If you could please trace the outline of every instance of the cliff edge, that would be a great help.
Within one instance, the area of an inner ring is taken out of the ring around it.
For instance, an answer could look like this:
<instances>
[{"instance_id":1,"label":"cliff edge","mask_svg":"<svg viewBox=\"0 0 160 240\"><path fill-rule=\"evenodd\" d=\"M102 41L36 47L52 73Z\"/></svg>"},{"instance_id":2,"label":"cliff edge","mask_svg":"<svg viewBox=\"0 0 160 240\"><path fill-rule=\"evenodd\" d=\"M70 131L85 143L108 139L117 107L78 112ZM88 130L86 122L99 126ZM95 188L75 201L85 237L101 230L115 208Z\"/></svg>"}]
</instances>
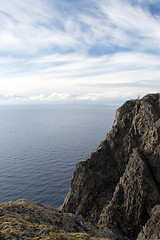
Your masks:
<instances>
[{"instance_id":1,"label":"cliff edge","mask_svg":"<svg viewBox=\"0 0 160 240\"><path fill-rule=\"evenodd\" d=\"M117 110L115 120L111 131L106 136L104 140L94 152L85 160L76 165L71 183L71 187L69 192L65 199L61 209L67 212L73 213L77 215L82 215L84 219L100 225L109 227L120 236L125 236L131 239L160 239L160 173L160 94L150 94L140 99L127 101Z\"/></svg>"},{"instance_id":2,"label":"cliff edge","mask_svg":"<svg viewBox=\"0 0 160 240\"><path fill-rule=\"evenodd\" d=\"M85 223L81 217L78 217L73 214L63 212L53 208L53 207L43 205L38 202L31 202L21 199L16 201L12 201L0 204L0 240L51 240L49 239L56 240L118 240L112 232L112 231L107 228L100 229L93 225L88 223Z\"/></svg>"}]
</instances>

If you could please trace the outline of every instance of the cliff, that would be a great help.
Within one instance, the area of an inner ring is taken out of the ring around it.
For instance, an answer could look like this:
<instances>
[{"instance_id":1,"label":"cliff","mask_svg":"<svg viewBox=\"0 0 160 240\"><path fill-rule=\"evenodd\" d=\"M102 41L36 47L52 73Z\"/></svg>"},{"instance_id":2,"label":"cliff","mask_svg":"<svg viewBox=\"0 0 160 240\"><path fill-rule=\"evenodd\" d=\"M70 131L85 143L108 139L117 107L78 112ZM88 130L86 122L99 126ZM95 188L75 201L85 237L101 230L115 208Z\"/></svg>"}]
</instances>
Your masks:
<instances>
[{"instance_id":1,"label":"cliff","mask_svg":"<svg viewBox=\"0 0 160 240\"><path fill-rule=\"evenodd\" d=\"M141 240L160 240L160 135L160 94L150 94L140 99L127 101L117 110L115 120L112 129L106 136L104 140L99 146L86 160L81 162L75 167L70 190L64 201L63 205L58 209L43 205L37 202L30 202L21 199L14 202L9 202L0 204L0 239L21 240L21 239L30 240L46 239L61 240L126 240L134 239Z\"/></svg>"},{"instance_id":2,"label":"cliff","mask_svg":"<svg viewBox=\"0 0 160 240\"><path fill-rule=\"evenodd\" d=\"M115 120L111 131L106 136L104 140L97 149L85 160L76 165L71 183L71 187L69 192L65 199L61 209L67 212L73 213L77 215L82 215L85 220L104 226L110 227L122 240L124 235L131 239L160 239L160 213L159 209L160 199L160 112L160 94L150 94L140 99L127 101L117 110Z\"/></svg>"}]
</instances>

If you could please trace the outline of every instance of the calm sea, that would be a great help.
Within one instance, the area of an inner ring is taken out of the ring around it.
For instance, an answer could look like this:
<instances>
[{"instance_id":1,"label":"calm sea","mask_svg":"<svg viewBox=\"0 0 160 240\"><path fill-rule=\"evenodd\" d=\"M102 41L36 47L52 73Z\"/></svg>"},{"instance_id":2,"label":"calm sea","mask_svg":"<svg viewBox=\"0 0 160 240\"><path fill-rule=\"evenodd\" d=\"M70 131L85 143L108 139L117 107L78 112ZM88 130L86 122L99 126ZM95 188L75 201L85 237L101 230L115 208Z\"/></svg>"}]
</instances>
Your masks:
<instances>
[{"instance_id":1,"label":"calm sea","mask_svg":"<svg viewBox=\"0 0 160 240\"><path fill-rule=\"evenodd\" d=\"M0 194L0 202L24 198L33 201L39 201L42 203L56 207L62 204L63 200L69 189L71 180L75 165L80 161L84 160L92 151L96 149L107 133L110 130L114 120L116 106L106 106L54 105L12 105L8 106L0 106Z\"/></svg>"}]
</instances>

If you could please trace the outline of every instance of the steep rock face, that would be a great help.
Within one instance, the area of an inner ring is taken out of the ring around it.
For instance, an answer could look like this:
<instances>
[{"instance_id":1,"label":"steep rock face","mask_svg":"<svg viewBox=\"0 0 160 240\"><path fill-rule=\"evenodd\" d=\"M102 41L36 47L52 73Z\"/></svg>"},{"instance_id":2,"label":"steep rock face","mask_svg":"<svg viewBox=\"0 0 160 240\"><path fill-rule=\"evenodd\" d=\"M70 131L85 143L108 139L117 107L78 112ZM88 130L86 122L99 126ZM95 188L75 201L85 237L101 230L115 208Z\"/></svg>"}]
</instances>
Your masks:
<instances>
[{"instance_id":1,"label":"steep rock face","mask_svg":"<svg viewBox=\"0 0 160 240\"><path fill-rule=\"evenodd\" d=\"M110 202L103 210L100 217L99 223L106 224L111 227L114 226L122 230L124 235L132 238L136 238L136 237L148 219L149 218L149 214L154 206L159 202L160 198L160 193L158 190L157 185L151 176L150 171L148 167L139 154L138 149L134 149L132 154L127 165L124 173L116 187L113 196L112 200Z\"/></svg>"},{"instance_id":2,"label":"steep rock face","mask_svg":"<svg viewBox=\"0 0 160 240\"><path fill-rule=\"evenodd\" d=\"M138 236L137 240L148 239L152 240L156 240L160 239L160 205L156 205L158 206L155 206L151 213L151 217L150 218L147 222Z\"/></svg>"},{"instance_id":3,"label":"steep rock face","mask_svg":"<svg viewBox=\"0 0 160 240\"><path fill-rule=\"evenodd\" d=\"M138 234L149 218L152 209L155 205L160 204L160 115L160 94L150 94L139 100L131 100L122 105L117 111L115 121L111 130L95 152L94 152L84 161L77 164L73 176L70 190L64 201L62 208L63 210L77 214L81 214L85 219L105 225L116 228L122 231L125 235L135 239Z\"/></svg>"}]
</instances>

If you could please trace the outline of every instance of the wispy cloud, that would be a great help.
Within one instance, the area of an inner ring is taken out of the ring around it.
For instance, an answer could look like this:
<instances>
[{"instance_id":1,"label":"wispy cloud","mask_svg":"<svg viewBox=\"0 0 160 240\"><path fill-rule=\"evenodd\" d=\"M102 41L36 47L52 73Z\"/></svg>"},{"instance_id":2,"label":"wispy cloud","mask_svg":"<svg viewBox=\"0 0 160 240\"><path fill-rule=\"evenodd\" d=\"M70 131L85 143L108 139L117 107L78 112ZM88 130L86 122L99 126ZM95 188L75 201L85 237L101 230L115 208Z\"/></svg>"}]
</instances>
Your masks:
<instances>
[{"instance_id":1,"label":"wispy cloud","mask_svg":"<svg viewBox=\"0 0 160 240\"><path fill-rule=\"evenodd\" d=\"M118 98L132 97L137 94L141 95L150 92L155 92L159 86L160 66L160 33L159 29L160 11L157 0L138 0L134 1L126 0L113 0L73 1L66 0L58 1L41 0L37 1L33 1L13 0L8 2L1 0L0 5L0 32L1 36L0 41L0 89L1 99L23 101L51 101L63 99L68 100L101 100L113 97Z\"/></svg>"},{"instance_id":2,"label":"wispy cloud","mask_svg":"<svg viewBox=\"0 0 160 240\"><path fill-rule=\"evenodd\" d=\"M1 30L0 49L4 51L11 50L9 51L24 52L29 54L46 49L51 49L58 47L62 50L69 49L73 49L77 51L78 46L82 48L86 51L88 48L98 44L102 46L104 45L116 47L118 46L126 48L129 47L135 48L140 47L145 49L151 47L152 49L159 48L160 33L159 28L159 16L155 16L150 13L147 8L143 9L140 5L133 5L128 1L117 0L113 1L100 1L94 0L89 6L81 5L79 10L75 7L77 3L62 0L62 2L58 4L54 1L53 2L40 0L34 2L30 0L26 1L19 1L15 0L7 2L2 0L0 4L0 9L1 21L0 26Z\"/></svg>"},{"instance_id":3,"label":"wispy cloud","mask_svg":"<svg viewBox=\"0 0 160 240\"><path fill-rule=\"evenodd\" d=\"M95 7L92 11L91 15L86 14L82 14L79 16L80 22L82 22L88 26L89 32L87 35L89 43L93 44L97 44L109 46L114 47L119 47L135 49L139 48L142 50L156 49L159 48L160 33L159 28L159 16L155 16L151 14L147 8L142 8L142 6L138 4L132 5L130 1L114 0L116 1L96 1Z\"/></svg>"},{"instance_id":4,"label":"wispy cloud","mask_svg":"<svg viewBox=\"0 0 160 240\"><path fill-rule=\"evenodd\" d=\"M0 25L1 29L0 48L3 51L9 51L19 53L32 54L38 51L42 51L44 49L51 49L57 46L61 46L62 49L74 44L75 40L71 36L66 34L63 30L64 21L61 15L61 12L57 11L54 5L50 6L49 1L47 5L43 0L35 1L19 1L15 0L8 2L2 0L0 4L0 9L1 21Z\"/></svg>"}]
</instances>

